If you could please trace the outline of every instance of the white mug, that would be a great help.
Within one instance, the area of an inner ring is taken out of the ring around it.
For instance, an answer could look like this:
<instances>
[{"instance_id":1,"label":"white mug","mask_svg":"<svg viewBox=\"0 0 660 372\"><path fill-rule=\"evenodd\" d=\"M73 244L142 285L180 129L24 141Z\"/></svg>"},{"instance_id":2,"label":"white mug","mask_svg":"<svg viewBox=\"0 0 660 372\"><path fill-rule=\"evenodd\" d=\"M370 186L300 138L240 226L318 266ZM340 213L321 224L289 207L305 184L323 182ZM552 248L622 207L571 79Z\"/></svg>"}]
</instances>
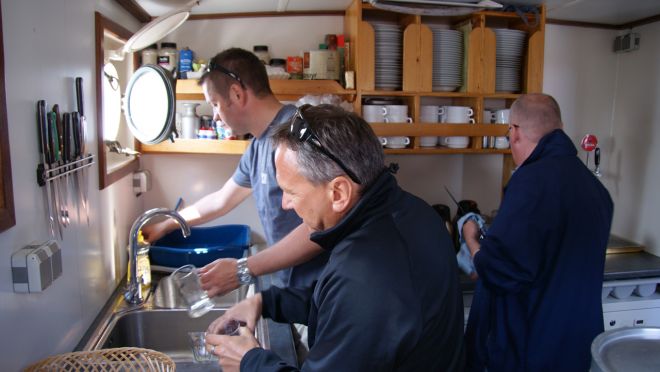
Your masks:
<instances>
[{"instance_id":1,"label":"white mug","mask_svg":"<svg viewBox=\"0 0 660 372\"><path fill-rule=\"evenodd\" d=\"M452 136L450 137L442 137L442 142L441 144L450 148L467 148L469 144L469 137L465 136Z\"/></svg>"},{"instance_id":2,"label":"white mug","mask_svg":"<svg viewBox=\"0 0 660 372\"><path fill-rule=\"evenodd\" d=\"M440 106L430 105L421 106L420 113L420 118L421 122L430 123L434 123L438 122L441 114L443 112Z\"/></svg>"},{"instance_id":3,"label":"white mug","mask_svg":"<svg viewBox=\"0 0 660 372\"><path fill-rule=\"evenodd\" d=\"M446 115L446 123L474 123L474 119L472 117L474 113L470 107L462 106L448 106L444 107Z\"/></svg>"},{"instance_id":4,"label":"white mug","mask_svg":"<svg viewBox=\"0 0 660 372\"><path fill-rule=\"evenodd\" d=\"M408 145L410 144L410 139L409 137L401 136L394 136L390 137L385 137L385 146L389 148L404 148ZM382 139L380 143L383 143Z\"/></svg>"},{"instance_id":5,"label":"white mug","mask_svg":"<svg viewBox=\"0 0 660 372\"><path fill-rule=\"evenodd\" d=\"M370 123L375 123L386 122L386 115L387 111L384 105L363 105L362 108L363 116L364 120Z\"/></svg>"},{"instance_id":6,"label":"white mug","mask_svg":"<svg viewBox=\"0 0 660 372\"><path fill-rule=\"evenodd\" d=\"M488 124L493 122L494 115L492 111L488 110L484 110L483 113L483 123Z\"/></svg>"},{"instance_id":7,"label":"white mug","mask_svg":"<svg viewBox=\"0 0 660 372\"><path fill-rule=\"evenodd\" d=\"M494 147L498 149L504 149L509 148L509 142L507 138L508 137L498 136L500 137L496 137L495 140Z\"/></svg>"},{"instance_id":8,"label":"white mug","mask_svg":"<svg viewBox=\"0 0 660 372\"><path fill-rule=\"evenodd\" d=\"M408 105L386 105L385 108L387 122L392 123L412 123L412 118L408 117Z\"/></svg>"},{"instance_id":9,"label":"white mug","mask_svg":"<svg viewBox=\"0 0 660 372\"><path fill-rule=\"evenodd\" d=\"M496 123L503 124L508 124L509 122L510 109L501 109L501 110L497 110L495 113L495 117Z\"/></svg>"},{"instance_id":10,"label":"white mug","mask_svg":"<svg viewBox=\"0 0 660 372\"><path fill-rule=\"evenodd\" d=\"M390 116L407 116L408 114L408 106L406 105L385 105L385 115Z\"/></svg>"},{"instance_id":11,"label":"white mug","mask_svg":"<svg viewBox=\"0 0 660 372\"><path fill-rule=\"evenodd\" d=\"M434 136L423 136L421 137L420 138L420 146L423 147L434 147L437 145L438 141L438 137Z\"/></svg>"}]
</instances>

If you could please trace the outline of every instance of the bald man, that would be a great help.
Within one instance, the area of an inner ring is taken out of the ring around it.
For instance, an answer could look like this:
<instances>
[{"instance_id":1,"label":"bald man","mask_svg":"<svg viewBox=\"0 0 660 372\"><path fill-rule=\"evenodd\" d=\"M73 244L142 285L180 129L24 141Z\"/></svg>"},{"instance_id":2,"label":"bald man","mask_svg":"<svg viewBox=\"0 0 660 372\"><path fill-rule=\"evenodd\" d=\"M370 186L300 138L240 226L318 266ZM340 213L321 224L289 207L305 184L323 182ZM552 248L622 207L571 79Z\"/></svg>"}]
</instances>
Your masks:
<instances>
[{"instance_id":1,"label":"bald man","mask_svg":"<svg viewBox=\"0 0 660 372\"><path fill-rule=\"evenodd\" d=\"M517 168L507 185L497 217L482 240L478 241L478 231L474 222L465 225L463 232L471 251L479 278L471 307L466 333L468 369L474 371L588 371L590 364L590 343L603 329L601 294L606 246L612 221L613 206L609 193L577 156L577 150L568 136L564 134L559 105L550 95L528 94L520 97L511 106L509 132L512 155Z\"/></svg>"}]
</instances>

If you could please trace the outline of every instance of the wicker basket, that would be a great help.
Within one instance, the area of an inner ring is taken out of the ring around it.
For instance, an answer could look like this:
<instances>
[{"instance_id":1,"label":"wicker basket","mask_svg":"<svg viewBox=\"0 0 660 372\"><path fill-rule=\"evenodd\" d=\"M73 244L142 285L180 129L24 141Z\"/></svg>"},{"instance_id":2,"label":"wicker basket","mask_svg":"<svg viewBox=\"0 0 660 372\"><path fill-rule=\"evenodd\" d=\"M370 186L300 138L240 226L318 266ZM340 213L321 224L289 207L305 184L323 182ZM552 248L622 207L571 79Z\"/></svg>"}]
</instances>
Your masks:
<instances>
[{"instance_id":1,"label":"wicker basket","mask_svg":"<svg viewBox=\"0 0 660 372\"><path fill-rule=\"evenodd\" d=\"M99 371L126 372L130 371L169 372L173 372L176 368L175 364L170 357L162 353L153 350L131 347L125 347L86 351L73 352L49 357L27 367L25 371L31 372L54 371Z\"/></svg>"}]
</instances>

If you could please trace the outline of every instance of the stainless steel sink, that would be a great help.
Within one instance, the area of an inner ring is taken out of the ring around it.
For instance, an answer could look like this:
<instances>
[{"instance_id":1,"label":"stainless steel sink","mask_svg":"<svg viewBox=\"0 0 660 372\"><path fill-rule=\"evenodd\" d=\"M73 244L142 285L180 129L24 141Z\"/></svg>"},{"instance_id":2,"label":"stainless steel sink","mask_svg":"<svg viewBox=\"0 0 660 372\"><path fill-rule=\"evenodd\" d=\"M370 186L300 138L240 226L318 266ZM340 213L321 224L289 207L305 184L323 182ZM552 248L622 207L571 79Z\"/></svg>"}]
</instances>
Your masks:
<instances>
[{"instance_id":1,"label":"stainless steel sink","mask_svg":"<svg viewBox=\"0 0 660 372\"><path fill-rule=\"evenodd\" d=\"M100 348L131 347L147 348L162 352L170 356L177 365L177 371L202 370L218 370L218 362L195 363L188 332L205 331L209 324L224 313L223 309L214 310L198 318L190 318L185 310L173 310L155 309L153 310L141 310L128 312L120 316L105 335L100 339Z\"/></svg>"},{"instance_id":2,"label":"stainless steel sink","mask_svg":"<svg viewBox=\"0 0 660 372\"><path fill-rule=\"evenodd\" d=\"M177 371L219 371L218 362L195 362L190 338L187 332L196 332L205 331L211 322L223 314L225 310L246 297L248 288L242 287L224 296L212 298L216 305L210 312L199 318L191 318L180 296L168 276L160 277L156 276L152 285L155 289L151 296L146 296L146 302L138 307L126 303L123 298L122 285L115 293L79 345L79 350L88 350L123 347L137 347L151 349L165 353L173 359L177 366ZM265 348L270 346L266 321L260 321L257 327L257 338Z\"/></svg>"}]
</instances>

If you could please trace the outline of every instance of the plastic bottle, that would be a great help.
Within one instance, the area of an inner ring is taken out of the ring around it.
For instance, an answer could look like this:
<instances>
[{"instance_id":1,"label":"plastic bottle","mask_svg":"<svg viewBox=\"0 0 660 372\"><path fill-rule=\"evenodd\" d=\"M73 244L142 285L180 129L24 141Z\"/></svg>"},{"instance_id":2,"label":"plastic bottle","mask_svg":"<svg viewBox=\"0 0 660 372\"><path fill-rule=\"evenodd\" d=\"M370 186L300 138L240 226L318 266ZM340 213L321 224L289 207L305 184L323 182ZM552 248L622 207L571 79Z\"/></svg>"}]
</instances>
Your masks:
<instances>
[{"instance_id":1,"label":"plastic bottle","mask_svg":"<svg viewBox=\"0 0 660 372\"><path fill-rule=\"evenodd\" d=\"M181 138L186 139L192 139L197 138L197 132L200 127L200 123L199 118L196 114L196 107L200 105L197 103L185 103L183 104L185 111L182 116L182 129Z\"/></svg>"},{"instance_id":2,"label":"plastic bottle","mask_svg":"<svg viewBox=\"0 0 660 372\"><path fill-rule=\"evenodd\" d=\"M179 70L178 77L181 79L187 79L187 72L193 71L192 65L194 54L188 47L184 47L179 53L179 65L178 63Z\"/></svg>"}]
</instances>

